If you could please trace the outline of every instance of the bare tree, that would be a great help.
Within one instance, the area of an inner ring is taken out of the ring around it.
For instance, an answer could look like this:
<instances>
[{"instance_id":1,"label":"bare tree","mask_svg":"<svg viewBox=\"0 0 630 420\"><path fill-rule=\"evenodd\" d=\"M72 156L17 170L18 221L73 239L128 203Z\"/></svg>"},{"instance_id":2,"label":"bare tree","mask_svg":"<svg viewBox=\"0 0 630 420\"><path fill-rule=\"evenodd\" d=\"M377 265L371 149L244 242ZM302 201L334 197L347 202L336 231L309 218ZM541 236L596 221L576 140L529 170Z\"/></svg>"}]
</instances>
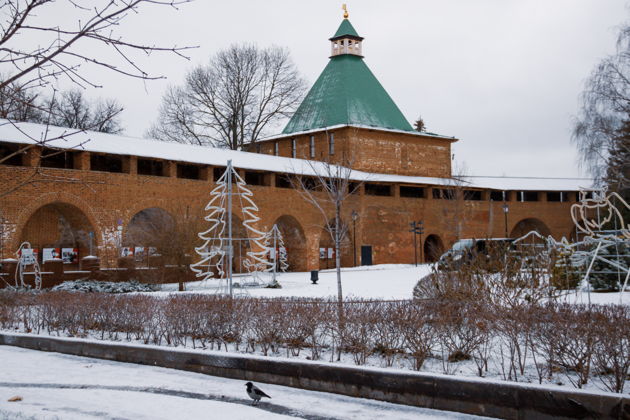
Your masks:
<instances>
[{"instance_id":1,"label":"bare tree","mask_svg":"<svg viewBox=\"0 0 630 420\"><path fill-rule=\"evenodd\" d=\"M81 90L76 89L72 89L53 96L47 101L46 109L48 115L43 115L41 119L52 125L71 128L117 134L123 131L120 120L120 116L124 108L115 99L99 99L93 102L88 101Z\"/></svg>"},{"instance_id":2,"label":"bare tree","mask_svg":"<svg viewBox=\"0 0 630 420\"><path fill-rule=\"evenodd\" d=\"M270 128L281 119L290 116L299 104L305 91L305 84L291 59L287 49L276 47L260 49L252 45L232 45L228 49L218 52L207 65L198 66L188 73L183 86L171 86L164 96L158 122L147 132L148 136L161 140L203 145L213 145L237 150L254 143Z\"/></svg>"},{"instance_id":3,"label":"bare tree","mask_svg":"<svg viewBox=\"0 0 630 420\"><path fill-rule=\"evenodd\" d=\"M167 271L164 265L170 266L168 271L175 274L181 290L183 290L185 278L190 274L191 257L194 253L194 248L197 244L198 238L198 233L206 228L206 223L202 215L197 211L191 211L188 206L182 206L175 209L172 215L158 208L152 208L146 209L139 213L131 224L124 240L127 245L143 246L147 252L150 247L154 247L163 261L161 277L163 282Z\"/></svg>"},{"instance_id":4,"label":"bare tree","mask_svg":"<svg viewBox=\"0 0 630 420\"><path fill-rule=\"evenodd\" d=\"M72 0L61 1L45 0L5 0L1 13L2 25L0 32L0 62L6 69L6 76L0 83L0 89L17 82L23 89L47 86L63 78L82 87L101 87L98 83L85 75L81 68L83 64L90 64L128 76L141 79L156 79L161 77L148 74L136 64L137 54L148 54L160 51L167 51L180 55L188 47L161 47L123 39L119 32L123 20L131 13L138 13L148 5L175 7L190 0L126 0L97 0L87 8ZM58 16L64 14L69 23L65 26L56 21L47 22L44 17L54 13ZM96 56L90 52L103 51L103 47L112 51L115 58L107 58L107 53Z\"/></svg>"},{"instance_id":5,"label":"bare tree","mask_svg":"<svg viewBox=\"0 0 630 420\"><path fill-rule=\"evenodd\" d=\"M444 221L448 230L452 232L456 240L462 239L464 227L470 217L467 210L466 200L470 200L472 192L465 187L470 184L467 180L467 173L465 165L461 165L463 166L454 168L454 174L448 181L448 188L438 189L438 194L439 198L446 200L443 210Z\"/></svg>"},{"instance_id":6,"label":"bare tree","mask_svg":"<svg viewBox=\"0 0 630 420\"><path fill-rule=\"evenodd\" d=\"M39 92L32 90L26 90L20 84L13 82L0 89L0 118L15 121L23 121L40 122L42 113L40 107Z\"/></svg>"},{"instance_id":7,"label":"bare tree","mask_svg":"<svg viewBox=\"0 0 630 420\"><path fill-rule=\"evenodd\" d=\"M303 198L319 211L324 223L324 228L330 235L335 247L335 262L337 278L337 294L340 311L340 319L343 315L343 295L341 277L341 249L348 232L349 225L343 219L343 207L347 199L358 191L362 182L351 182L352 166L350 161L346 161L346 165L336 165L326 161L322 162L306 161L314 174L314 176L295 175L290 178L292 185L300 194Z\"/></svg>"},{"instance_id":8,"label":"bare tree","mask_svg":"<svg viewBox=\"0 0 630 420\"><path fill-rule=\"evenodd\" d=\"M572 139L577 146L582 164L600 182L604 181L613 186L620 184L622 189L630 187L630 172L628 165L630 154L630 146L628 140L628 124L630 124L630 25L625 25L620 31L617 42L617 49L616 53L603 59L596 67L586 82L581 98L581 109L574 123ZM606 179L606 171L615 165L615 156L623 164L609 172L613 179Z\"/></svg>"},{"instance_id":9,"label":"bare tree","mask_svg":"<svg viewBox=\"0 0 630 420\"><path fill-rule=\"evenodd\" d=\"M0 65L3 71L0 81L0 99L3 104L21 104L21 112L6 112L7 121L1 124L12 124L33 143L0 157L0 164L35 147L44 146L58 140L67 138L84 130L79 128L64 130L61 134L51 135L46 127L39 135L30 135L14 121L31 119L24 112L30 112L28 106L36 96L35 90L46 88L54 89L54 84L63 80L81 88L102 86L84 71L84 66L103 69L126 76L143 80L162 78L144 71L138 60L142 57L158 52L167 52L186 58L183 54L188 47L163 47L123 37L120 32L126 17L140 12L151 6L176 8L179 4L186 3L191 0L94 0L88 7L71 0L5 0L0 11ZM38 168L27 179L0 191L0 197L8 195L27 184L38 182L64 182L64 179L42 178ZM64 16L62 24L53 16Z\"/></svg>"}]
</instances>

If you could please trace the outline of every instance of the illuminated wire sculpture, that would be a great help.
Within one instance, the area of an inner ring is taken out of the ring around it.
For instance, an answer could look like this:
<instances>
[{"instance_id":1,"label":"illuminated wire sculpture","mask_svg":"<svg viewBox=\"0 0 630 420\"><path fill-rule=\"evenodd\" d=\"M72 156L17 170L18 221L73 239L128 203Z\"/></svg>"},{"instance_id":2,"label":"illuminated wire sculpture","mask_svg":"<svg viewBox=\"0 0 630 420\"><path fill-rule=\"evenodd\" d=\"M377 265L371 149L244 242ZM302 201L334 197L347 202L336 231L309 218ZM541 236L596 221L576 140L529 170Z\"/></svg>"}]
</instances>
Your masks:
<instances>
[{"instance_id":1,"label":"illuminated wire sculpture","mask_svg":"<svg viewBox=\"0 0 630 420\"><path fill-rule=\"evenodd\" d=\"M276 224L274 224L271 230L266 233L264 237L264 245L268 251L269 259L272 266L266 270L272 272L272 278L271 285L278 286L277 277L277 270L284 272L288 271L289 265L287 259L287 254L282 234Z\"/></svg>"},{"instance_id":2,"label":"illuminated wire sculpture","mask_svg":"<svg viewBox=\"0 0 630 420\"><path fill-rule=\"evenodd\" d=\"M40 267L35 254L29 242L23 242L20 246L16 253L18 260L15 277L15 288L27 288L31 287L25 282L26 266L32 266L32 273L34 280L34 289L40 290L42 286L42 280Z\"/></svg>"},{"instance_id":3,"label":"illuminated wire sculpture","mask_svg":"<svg viewBox=\"0 0 630 420\"><path fill-rule=\"evenodd\" d=\"M216 187L210 192L211 198L205 208L208 213L203 219L210 223L208 229L198 234L199 238L203 240L202 245L195 248L196 253L200 256L200 260L190 266L196 277L204 280L219 279L218 293L233 295L234 291L233 273L234 249L234 243L249 245L250 250L246 252L246 257L242 262L243 267L247 270L247 276L241 279L239 286L259 286L263 283L258 273L270 270L271 264L267 259L267 250L263 243L265 233L258 230L253 226L260 220L257 214L259 210L253 200L253 192L246 187L246 183L235 170L230 159L227 163L226 170L216 182ZM238 197L245 233L244 237L235 237L232 230L233 202L234 197Z\"/></svg>"},{"instance_id":4,"label":"illuminated wire sculpture","mask_svg":"<svg viewBox=\"0 0 630 420\"><path fill-rule=\"evenodd\" d=\"M630 211L630 205L618 194L614 192L606 195L606 190L604 189L598 193L593 195L594 198L587 198L587 191L580 191L580 202L571 206L571 217L577 229L586 235L594 238L599 237L614 237L619 234L627 240L630 240L630 223L626 224L620 210L615 206L614 201L618 201L620 205ZM618 221L619 229L615 229L619 233L608 234L604 233L604 227ZM598 215L597 221L588 214L595 211Z\"/></svg>"}]
</instances>

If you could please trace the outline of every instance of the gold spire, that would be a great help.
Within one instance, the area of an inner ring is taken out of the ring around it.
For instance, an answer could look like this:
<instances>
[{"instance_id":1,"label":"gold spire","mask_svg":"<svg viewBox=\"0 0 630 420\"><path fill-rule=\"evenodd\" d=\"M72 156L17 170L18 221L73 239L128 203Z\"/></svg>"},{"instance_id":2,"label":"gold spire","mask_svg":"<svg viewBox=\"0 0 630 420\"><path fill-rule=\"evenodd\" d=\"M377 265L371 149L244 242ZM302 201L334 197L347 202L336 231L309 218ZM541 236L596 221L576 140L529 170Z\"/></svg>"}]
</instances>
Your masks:
<instances>
[{"instance_id":1,"label":"gold spire","mask_svg":"<svg viewBox=\"0 0 630 420\"><path fill-rule=\"evenodd\" d=\"M348 19L349 15L349 14L347 10L346 4L344 4L346 3L342 4L342 9L344 12L344 16L343 14L344 19Z\"/></svg>"}]
</instances>

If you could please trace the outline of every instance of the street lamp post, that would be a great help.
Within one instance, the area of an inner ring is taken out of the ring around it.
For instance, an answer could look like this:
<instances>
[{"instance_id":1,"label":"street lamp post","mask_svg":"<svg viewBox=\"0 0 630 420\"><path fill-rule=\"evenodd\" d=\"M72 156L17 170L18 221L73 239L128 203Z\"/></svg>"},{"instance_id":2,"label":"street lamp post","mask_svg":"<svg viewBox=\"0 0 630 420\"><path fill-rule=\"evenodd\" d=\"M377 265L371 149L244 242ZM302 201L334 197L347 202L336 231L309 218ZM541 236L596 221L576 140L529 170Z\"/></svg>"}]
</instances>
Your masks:
<instances>
[{"instance_id":1,"label":"street lamp post","mask_svg":"<svg viewBox=\"0 0 630 420\"><path fill-rule=\"evenodd\" d=\"M413 238L414 254L414 263L416 267L418 262L417 259L417 251L416 232L416 223L415 221L410 224L412 229L411 230Z\"/></svg>"},{"instance_id":2,"label":"street lamp post","mask_svg":"<svg viewBox=\"0 0 630 420\"><path fill-rule=\"evenodd\" d=\"M354 265L356 268L357 264L356 243L356 221L359 215L354 209L351 214L352 219L353 223L353 253Z\"/></svg>"},{"instance_id":3,"label":"street lamp post","mask_svg":"<svg viewBox=\"0 0 630 420\"><path fill-rule=\"evenodd\" d=\"M410 223L410 227L411 227L410 231L413 235L414 257L414 262L416 267L418 265L417 250L417 244L416 235L420 235L420 239L421 253L422 251L422 234L424 233L423 220L417 221L419 222L414 221ZM422 252L421 254L421 260L422 258Z\"/></svg>"},{"instance_id":4,"label":"street lamp post","mask_svg":"<svg viewBox=\"0 0 630 420\"><path fill-rule=\"evenodd\" d=\"M505 238L509 237L508 236L508 218L509 206L506 204L508 203L504 203L502 207L504 214L505 233Z\"/></svg>"},{"instance_id":5,"label":"street lamp post","mask_svg":"<svg viewBox=\"0 0 630 420\"><path fill-rule=\"evenodd\" d=\"M424 231L423 228L423 222L422 220L418 223L420 224L419 235L419 240L420 258L420 262L421 264L424 263L423 248L423 243L422 236Z\"/></svg>"}]
</instances>

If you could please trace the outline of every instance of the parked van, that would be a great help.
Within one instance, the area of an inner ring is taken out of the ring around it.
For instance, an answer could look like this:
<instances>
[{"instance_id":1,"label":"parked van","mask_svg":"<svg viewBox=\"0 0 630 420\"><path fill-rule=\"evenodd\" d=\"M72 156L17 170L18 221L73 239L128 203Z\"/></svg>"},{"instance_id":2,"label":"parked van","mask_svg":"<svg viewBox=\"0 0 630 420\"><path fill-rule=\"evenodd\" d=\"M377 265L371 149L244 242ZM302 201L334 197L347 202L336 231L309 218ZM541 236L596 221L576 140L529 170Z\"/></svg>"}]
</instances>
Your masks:
<instances>
[{"instance_id":1,"label":"parked van","mask_svg":"<svg viewBox=\"0 0 630 420\"><path fill-rule=\"evenodd\" d=\"M470 239L462 239L455 242L451 249L450 249L439 258L438 263L438 269L447 271L459 269L463 265L471 262L475 259L481 257L488 258L491 251L503 247L508 250L514 240L510 238L496 238L478 239L472 238Z\"/></svg>"}]
</instances>

